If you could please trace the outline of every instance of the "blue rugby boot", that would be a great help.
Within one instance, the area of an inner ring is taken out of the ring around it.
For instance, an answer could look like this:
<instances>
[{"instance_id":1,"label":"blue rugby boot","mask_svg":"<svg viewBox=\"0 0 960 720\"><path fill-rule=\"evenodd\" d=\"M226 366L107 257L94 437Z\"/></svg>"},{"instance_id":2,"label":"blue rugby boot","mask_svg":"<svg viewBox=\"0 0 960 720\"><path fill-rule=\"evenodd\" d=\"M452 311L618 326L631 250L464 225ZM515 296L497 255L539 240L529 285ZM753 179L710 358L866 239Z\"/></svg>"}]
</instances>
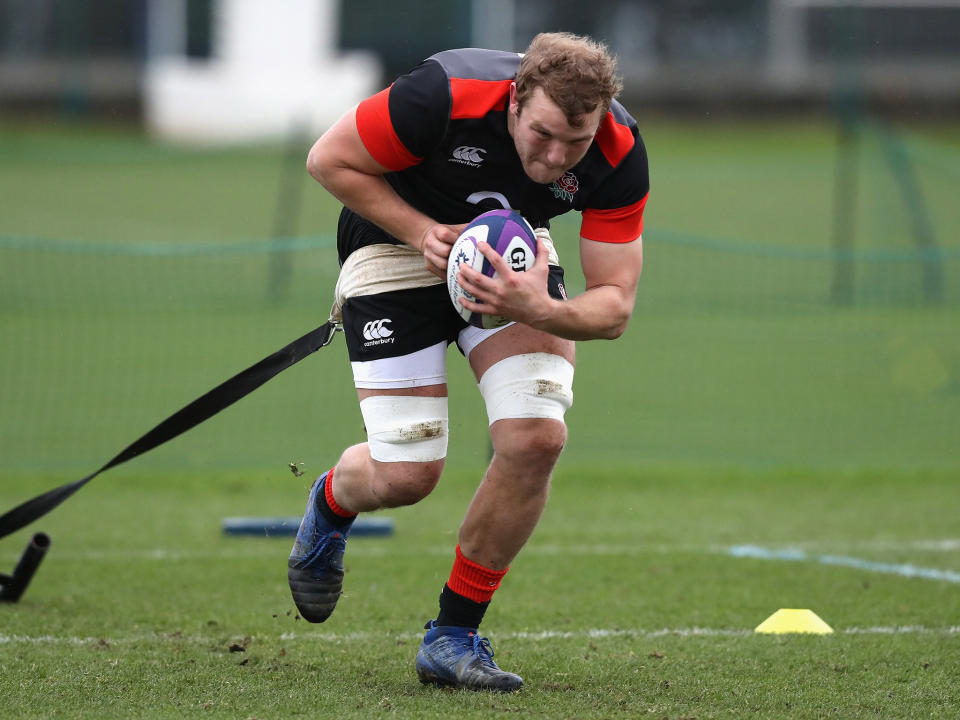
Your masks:
<instances>
[{"instance_id":1,"label":"blue rugby boot","mask_svg":"<svg viewBox=\"0 0 960 720\"><path fill-rule=\"evenodd\" d=\"M300 615L309 622L318 623L324 622L332 613L341 594L344 573L343 562L346 539L353 521L349 520L341 528L325 519L318 504L322 499L328 473L324 473L317 480L311 489L303 518L288 561L288 581L293 598Z\"/></svg>"},{"instance_id":2,"label":"blue rugby boot","mask_svg":"<svg viewBox=\"0 0 960 720\"><path fill-rule=\"evenodd\" d=\"M475 690L489 690L503 692L513 692L522 689L523 683L521 676L501 670L492 659L494 654L488 639L479 636L475 629L452 626L436 626L435 621L431 621L424 627L427 631L418 652L416 659L416 670L421 683Z\"/></svg>"}]
</instances>

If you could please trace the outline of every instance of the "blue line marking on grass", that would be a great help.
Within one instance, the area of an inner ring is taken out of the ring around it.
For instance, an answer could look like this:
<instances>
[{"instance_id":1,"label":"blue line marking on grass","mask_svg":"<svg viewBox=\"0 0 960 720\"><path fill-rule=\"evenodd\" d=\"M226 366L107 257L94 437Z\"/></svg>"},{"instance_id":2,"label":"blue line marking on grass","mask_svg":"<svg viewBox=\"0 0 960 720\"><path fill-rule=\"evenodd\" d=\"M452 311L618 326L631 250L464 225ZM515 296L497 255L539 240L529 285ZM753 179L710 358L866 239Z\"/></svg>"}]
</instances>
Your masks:
<instances>
[{"instance_id":1,"label":"blue line marking on grass","mask_svg":"<svg viewBox=\"0 0 960 720\"><path fill-rule=\"evenodd\" d=\"M842 566L867 571L955 583L960 583L960 573L954 571L920 567L909 564L897 564L871 561L858 558L833 555L812 555L797 549L774 549L751 545L730 546L728 552L731 556L736 557L791 561L815 562L826 565Z\"/></svg>"}]
</instances>

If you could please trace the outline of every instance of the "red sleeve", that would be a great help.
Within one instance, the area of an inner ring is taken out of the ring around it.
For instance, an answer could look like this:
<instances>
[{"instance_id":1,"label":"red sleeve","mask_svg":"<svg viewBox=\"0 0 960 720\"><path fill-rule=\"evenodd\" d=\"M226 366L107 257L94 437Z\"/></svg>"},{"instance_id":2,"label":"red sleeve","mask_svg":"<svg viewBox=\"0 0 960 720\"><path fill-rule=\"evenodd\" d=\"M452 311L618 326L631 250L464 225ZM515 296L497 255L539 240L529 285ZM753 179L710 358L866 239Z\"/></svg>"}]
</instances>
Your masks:
<instances>
[{"instance_id":1,"label":"red sleeve","mask_svg":"<svg viewBox=\"0 0 960 720\"><path fill-rule=\"evenodd\" d=\"M602 121L597 133L596 140L598 146L611 167L617 167L633 148L636 140L630 126L618 121L613 112L609 111Z\"/></svg>"},{"instance_id":2,"label":"red sleeve","mask_svg":"<svg viewBox=\"0 0 960 720\"><path fill-rule=\"evenodd\" d=\"M641 200L625 207L609 209L594 209L588 208L583 211L580 236L590 240L612 243L623 243L630 242L636 239L642 234L643 226L643 214L649 192Z\"/></svg>"},{"instance_id":3,"label":"red sleeve","mask_svg":"<svg viewBox=\"0 0 960 720\"><path fill-rule=\"evenodd\" d=\"M451 78L450 83L452 102L451 119L482 118L494 110L505 110L509 93L509 89L512 79L491 81L473 79Z\"/></svg>"},{"instance_id":4,"label":"red sleeve","mask_svg":"<svg viewBox=\"0 0 960 720\"><path fill-rule=\"evenodd\" d=\"M367 150L377 162L392 171L399 171L419 163L422 159L409 151L400 140L391 121L389 109L389 95L391 88L387 88L360 103L356 112L356 121L360 137Z\"/></svg>"}]
</instances>

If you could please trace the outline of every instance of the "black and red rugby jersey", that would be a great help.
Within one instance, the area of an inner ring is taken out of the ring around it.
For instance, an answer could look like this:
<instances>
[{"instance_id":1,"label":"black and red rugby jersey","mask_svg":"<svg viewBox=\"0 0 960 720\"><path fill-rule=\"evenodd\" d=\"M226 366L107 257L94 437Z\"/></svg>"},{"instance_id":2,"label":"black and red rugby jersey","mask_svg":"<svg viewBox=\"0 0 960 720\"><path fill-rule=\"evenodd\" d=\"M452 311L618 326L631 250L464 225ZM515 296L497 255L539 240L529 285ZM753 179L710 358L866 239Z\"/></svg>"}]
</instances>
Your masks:
<instances>
[{"instance_id":1,"label":"black and red rugby jersey","mask_svg":"<svg viewBox=\"0 0 960 720\"><path fill-rule=\"evenodd\" d=\"M379 93L361 102L357 110L357 125L361 139L372 156L391 171L384 176L403 199L435 220L447 224L466 223L485 210L509 207L523 214L534 227L549 226L550 219L574 209L582 212L581 237L604 242L629 242L641 235L643 212L649 188L647 156L636 122L619 103L614 101L585 157L563 177L548 185L535 183L526 176L506 124L509 89L519 65L520 54L471 48L444 51L432 56ZM368 244L355 237L352 244Z\"/></svg>"}]
</instances>

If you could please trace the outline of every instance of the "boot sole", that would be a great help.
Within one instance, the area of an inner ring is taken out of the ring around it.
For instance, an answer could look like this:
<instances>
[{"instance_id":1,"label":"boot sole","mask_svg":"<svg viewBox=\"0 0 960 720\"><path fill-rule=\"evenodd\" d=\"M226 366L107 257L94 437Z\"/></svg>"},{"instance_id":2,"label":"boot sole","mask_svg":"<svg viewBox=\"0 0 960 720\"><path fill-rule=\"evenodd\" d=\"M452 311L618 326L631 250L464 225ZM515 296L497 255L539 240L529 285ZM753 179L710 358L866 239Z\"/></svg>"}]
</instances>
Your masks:
<instances>
[{"instance_id":1,"label":"boot sole","mask_svg":"<svg viewBox=\"0 0 960 720\"><path fill-rule=\"evenodd\" d=\"M323 579L314 578L307 570L292 567L288 567L288 582L294 602L301 616L310 623L321 623L328 619L333 612L342 593L343 572L330 571Z\"/></svg>"}]
</instances>

